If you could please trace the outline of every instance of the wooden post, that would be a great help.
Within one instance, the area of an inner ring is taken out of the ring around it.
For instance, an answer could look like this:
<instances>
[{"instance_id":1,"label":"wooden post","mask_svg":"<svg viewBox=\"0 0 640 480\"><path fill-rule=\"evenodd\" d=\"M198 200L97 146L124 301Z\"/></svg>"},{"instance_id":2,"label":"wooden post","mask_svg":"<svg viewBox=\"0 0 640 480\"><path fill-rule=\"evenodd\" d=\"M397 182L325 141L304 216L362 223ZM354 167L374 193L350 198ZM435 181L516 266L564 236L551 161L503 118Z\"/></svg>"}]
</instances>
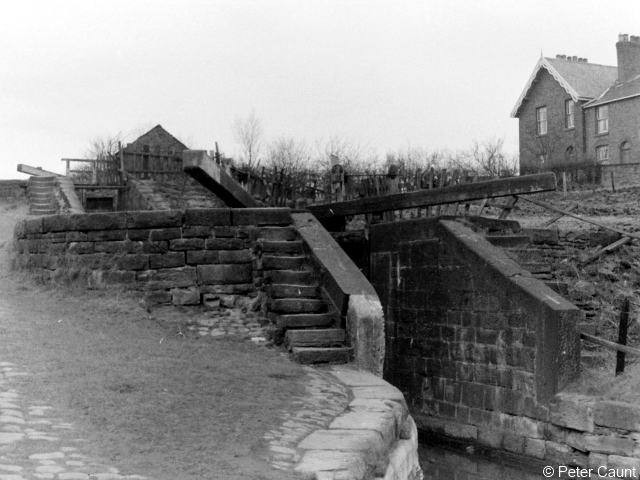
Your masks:
<instances>
[{"instance_id":1,"label":"wooden post","mask_svg":"<svg viewBox=\"0 0 640 480\"><path fill-rule=\"evenodd\" d=\"M566 198L567 194L567 178L566 171L563 171L562 174L563 192L563 198Z\"/></svg>"},{"instance_id":2,"label":"wooden post","mask_svg":"<svg viewBox=\"0 0 640 480\"><path fill-rule=\"evenodd\" d=\"M615 194L616 189L615 191L614 173L613 169L610 173L611 182L612 192L614 192Z\"/></svg>"},{"instance_id":3,"label":"wooden post","mask_svg":"<svg viewBox=\"0 0 640 480\"><path fill-rule=\"evenodd\" d=\"M70 161L68 158L66 161L66 176L68 177L70 174Z\"/></svg>"},{"instance_id":4,"label":"wooden post","mask_svg":"<svg viewBox=\"0 0 640 480\"><path fill-rule=\"evenodd\" d=\"M627 342L628 324L629 320L630 302L629 298L625 297L622 303L619 322L619 328L618 343L626 346ZM618 375L624 372L625 366L625 352L618 351L616 355L616 367L615 374Z\"/></svg>"}]
</instances>

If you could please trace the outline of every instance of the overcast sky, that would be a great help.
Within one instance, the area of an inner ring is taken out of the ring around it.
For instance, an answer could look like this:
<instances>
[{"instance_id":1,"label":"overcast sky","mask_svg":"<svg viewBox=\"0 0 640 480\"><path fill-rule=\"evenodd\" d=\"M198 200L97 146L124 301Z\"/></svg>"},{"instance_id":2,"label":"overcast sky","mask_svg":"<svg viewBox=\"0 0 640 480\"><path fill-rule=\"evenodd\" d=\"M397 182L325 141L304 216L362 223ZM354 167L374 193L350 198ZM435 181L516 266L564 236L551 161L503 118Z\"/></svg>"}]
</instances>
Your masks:
<instances>
[{"instance_id":1,"label":"overcast sky","mask_svg":"<svg viewBox=\"0 0 640 480\"><path fill-rule=\"evenodd\" d=\"M266 140L289 136L311 144L336 135L379 153L413 146L454 150L468 148L473 141L504 137L507 150L517 152L517 121L509 115L541 52L550 57L558 53L587 57L591 62L616 65L615 43L619 33L640 34L640 4L637 0L603 1L424 0L420 1L322 0L41 1L24 0L4 3L0 20L0 134L3 156L0 166L0 178L24 178L15 169L19 162L63 172L62 157L82 157L91 138L122 133L127 141L159 123L192 148L212 149L214 140L228 156L238 152L233 129L234 119L247 116L253 109L263 124Z\"/></svg>"}]
</instances>

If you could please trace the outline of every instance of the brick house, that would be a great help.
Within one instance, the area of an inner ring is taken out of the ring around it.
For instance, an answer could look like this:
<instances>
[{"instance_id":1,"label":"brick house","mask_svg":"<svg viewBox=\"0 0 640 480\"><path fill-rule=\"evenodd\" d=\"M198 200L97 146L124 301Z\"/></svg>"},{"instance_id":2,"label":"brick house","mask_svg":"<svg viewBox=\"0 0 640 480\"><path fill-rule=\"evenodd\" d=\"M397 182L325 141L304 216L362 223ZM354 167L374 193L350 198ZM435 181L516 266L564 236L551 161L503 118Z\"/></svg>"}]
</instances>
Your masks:
<instances>
[{"instance_id":1,"label":"brick house","mask_svg":"<svg viewBox=\"0 0 640 480\"><path fill-rule=\"evenodd\" d=\"M157 125L150 130L142 135L132 142L127 144L122 150L124 166L127 173L136 176L147 176L150 172L163 173L182 172L182 152L188 147L167 131L160 125Z\"/></svg>"},{"instance_id":2,"label":"brick house","mask_svg":"<svg viewBox=\"0 0 640 480\"><path fill-rule=\"evenodd\" d=\"M510 116L519 118L520 158L520 173L527 173L574 164L626 164L640 161L640 36L620 35L616 44L618 67L589 63L586 58L558 54L555 58L541 57L535 67Z\"/></svg>"}]
</instances>

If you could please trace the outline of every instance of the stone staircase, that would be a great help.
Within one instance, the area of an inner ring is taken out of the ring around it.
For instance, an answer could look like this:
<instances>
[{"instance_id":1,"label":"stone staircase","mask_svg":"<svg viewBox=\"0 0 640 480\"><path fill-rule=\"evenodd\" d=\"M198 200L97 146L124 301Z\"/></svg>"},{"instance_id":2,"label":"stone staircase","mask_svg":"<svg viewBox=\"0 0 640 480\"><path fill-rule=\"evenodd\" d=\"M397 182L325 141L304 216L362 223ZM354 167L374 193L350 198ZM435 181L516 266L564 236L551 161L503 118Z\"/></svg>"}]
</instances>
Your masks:
<instances>
[{"instance_id":1,"label":"stone staircase","mask_svg":"<svg viewBox=\"0 0 640 480\"><path fill-rule=\"evenodd\" d=\"M55 195L55 190L57 185L55 177L33 176L28 179L28 188L29 210L31 215L49 215L57 213L58 209L58 204Z\"/></svg>"},{"instance_id":2,"label":"stone staircase","mask_svg":"<svg viewBox=\"0 0 640 480\"><path fill-rule=\"evenodd\" d=\"M340 326L341 320L340 316L323 297L318 274L306 257L302 241L294 227L265 227L260 230L258 240L262 250L262 265L268 298L268 314L277 331L276 340L284 343L296 361L307 364L312 363L344 363L350 361L353 350L345 344L345 330Z\"/></svg>"}]
</instances>

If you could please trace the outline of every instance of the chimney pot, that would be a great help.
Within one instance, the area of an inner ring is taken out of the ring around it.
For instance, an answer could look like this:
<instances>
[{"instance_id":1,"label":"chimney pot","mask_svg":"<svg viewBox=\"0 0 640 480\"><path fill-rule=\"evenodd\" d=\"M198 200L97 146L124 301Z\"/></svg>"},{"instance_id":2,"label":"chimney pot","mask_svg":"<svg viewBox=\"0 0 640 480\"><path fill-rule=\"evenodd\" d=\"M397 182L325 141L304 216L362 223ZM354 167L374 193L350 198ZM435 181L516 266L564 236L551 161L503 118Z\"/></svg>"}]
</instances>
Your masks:
<instances>
[{"instance_id":1,"label":"chimney pot","mask_svg":"<svg viewBox=\"0 0 640 480\"><path fill-rule=\"evenodd\" d=\"M640 74L640 37L636 35L631 35L629 40L629 34L620 34L619 40L616 44L617 57L618 63L618 82L625 82Z\"/></svg>"}]
</instances>

